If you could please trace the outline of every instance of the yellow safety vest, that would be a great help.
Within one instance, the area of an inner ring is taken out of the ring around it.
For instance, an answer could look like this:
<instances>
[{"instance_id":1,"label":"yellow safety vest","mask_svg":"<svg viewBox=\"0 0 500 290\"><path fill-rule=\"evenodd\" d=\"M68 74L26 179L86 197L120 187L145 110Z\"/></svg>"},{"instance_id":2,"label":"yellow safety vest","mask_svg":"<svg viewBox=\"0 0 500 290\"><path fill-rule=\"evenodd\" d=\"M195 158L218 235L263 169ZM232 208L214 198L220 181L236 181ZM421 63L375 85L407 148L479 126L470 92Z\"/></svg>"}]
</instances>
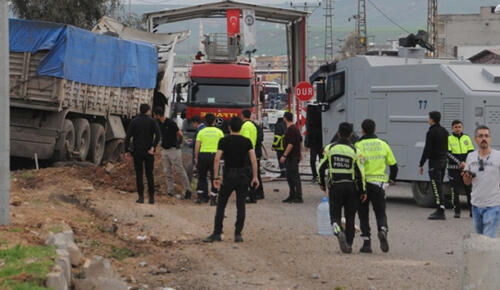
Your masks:
<instances>
[{"instance_id":1,"label":"yellow safety vest","mask_svg":"<svg viewBox=\"0 0 500 290\"><path fill-rule=\"evenodd\" d=\"M249 139L250 139L251 142L254 149L255 149L256 144L257 140L257 129L255 125L250 121L248 120L243 123L243 124L240 131L240 135L241 135Z\"/></svg>"},{"instance_id":2,"label":"yellow safety vest","mask_svg":"<svg viewBox=\"0 0 500 290\"><path fill-rule=\"evenodd\" d=\"M276 150L279 151L284 151L284 135L274 135L274 139L272 147Z\"/></svg>"},{"instance_id":3,"label":"yellow safety vest","mask_svg":"<svg viewBox=\"0 0 500 290\"><path fill-rule=\"evenodd\" d=\"M361 163L363 164L365 176L367 182L388 182L389 178L386 172L387 165L392 166L397 163L392 151L388 144L384 141L378 138L370 138L368 139L364 139L356 143L355 147L359 150L359 154L361 158Z\"/></svg>"},{"instance_id":4,"label":"yellow safety vest","mask_svg":"<svg viewBox=\"0 0 500 290\"><path fill-rule=\"evenodd\" d=\"M329 179L333 181L333 174L344 174L351 177L348 181L352 181L356 180L355 171L355 165L357 165L361 173L362 177L363 191L365 190L365 183L364 170L357 152L355 148L344 144L330 144L325 147L324 151L324 155L320 163L320 168L324 162L328 162Z\"/></svg>"},{"instance_id":5,"label":"yellow safety vest","mask_svg":"<svg viewBox=\"0 0 500 290\"><path fill-rule=\"evenodd\" d=\"M199 152L202 153L215 153L217 152L219 140L224 137L224 133L219 129L215 127L206 127L201 130L198 133L196 140L200 142L200 148Z\"/></svg>"}]
</instances>

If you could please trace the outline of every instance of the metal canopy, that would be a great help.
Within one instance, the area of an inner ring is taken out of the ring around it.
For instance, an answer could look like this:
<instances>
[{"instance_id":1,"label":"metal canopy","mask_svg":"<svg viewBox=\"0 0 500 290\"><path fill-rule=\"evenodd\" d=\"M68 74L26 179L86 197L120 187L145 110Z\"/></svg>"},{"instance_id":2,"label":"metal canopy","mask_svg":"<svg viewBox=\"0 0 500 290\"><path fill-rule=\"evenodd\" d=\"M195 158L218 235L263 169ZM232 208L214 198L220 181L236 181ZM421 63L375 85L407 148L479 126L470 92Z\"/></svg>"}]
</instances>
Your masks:
<instances>
[{"instance_id":1,"label":"metal canopy","mask_svg":"<svg viewBox=\"0 0 500 290\"><path fill-rule=\"evenodd\" d=\"M306 21L307 17L310 13L302 11L258 5L227 0L218 2L173 9L144 13L146 18L149 31L152 32L154 27L158 25L194 19L205 18L217 18L226 17L226 11L229 9L251 9L255 11L255 16L257 20L261 21L284 24L286 27L286 42L288 61L288 72L289 104L292 104L293 109L297 109L297 115L300 115L300 106L296 106L296 99L292 98L294 91L294 87L301 81L306 81L306 43L307 39L306 32Z\"/></svg>"},{"instance_id":2,"label":"metal canopy","mask_svg":"<svg viewBox=\"0 0 500 290\"><path fill-rule=\"evenodd\" d=\"M222 1L200 5L185 7L177 9L171 9L154 12L150 12L143 14L147 17L149 26L152 31L152 25L163 24L199 18L217 18L226 17L226 9L253 9L257 20L285 24L290 24L299 21L307 16L310 13L291 9L278 8L238 2L230 0Z\"/></svg>"}]
</instances>

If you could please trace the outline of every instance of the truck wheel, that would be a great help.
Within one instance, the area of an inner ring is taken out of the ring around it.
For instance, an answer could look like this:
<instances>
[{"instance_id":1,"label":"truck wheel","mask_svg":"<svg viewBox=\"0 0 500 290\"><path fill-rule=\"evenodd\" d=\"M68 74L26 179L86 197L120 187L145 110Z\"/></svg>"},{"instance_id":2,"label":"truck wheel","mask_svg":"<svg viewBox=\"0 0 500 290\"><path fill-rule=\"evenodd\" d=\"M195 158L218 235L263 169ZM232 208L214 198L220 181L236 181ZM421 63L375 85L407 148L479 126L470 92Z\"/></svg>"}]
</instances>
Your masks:
<instances>
[{"instance_id":1,"label":"truck wheel","mask_svg":"<svg viewBox=\"0 0 500 290\"><path fill-rule=\"evenodd\" d=\"M75 129L73 124L71 120L65 119L63 123L63 129L57 141L55 146L55 150L53 159L55 162L68 160L69 155L73 150L75 142Z\"/></svg>"},{"instance_id":2,"label":"truck wheel","mask_svg":"<svg viewBox=\"0 0 500 290\"><path fill-rule=\"evenodd\" d=\"M435 206L435 197L430 182L422 181L414 181L412 184L412 190L414 198L417 204L422 207L431 207Z\"/></svg>"},{"instance_id":3,"label":"truck wheel","mask_svg":"<svg viewBox=\"0 0 500 290\"><path fill-rule=\"evenodd\" d=\"M121 155L125 150L124 149L124 140L122 139L115 139L106 143L106 146L104 151L103 160L105 162L115 162L120 161Z\"/></svg>"},{"instance_id":4,"label":"truck wheel","mask_svg":"<svg viewBox=\"0 0 500 290\"><path fill-rule=\"evenodd\" d=\"M79 158L82 160L86 160L89 151L90 143L91 136L90 125L87 119L79 118L72 121L75 128L75 149L79 154Z\"/></svg>"},{"instance_id":5,"label":"truck wheel","mask_svg":"<svg viewBox=\"0 0 500 290\"><path fill-rule=\"evenodd\" d=\"M91 134L89 150L88 155L88 160L94 164L99 165L102 161L105 149L105 132L104 128L101 124L95 123L90 124L90 130Z\"/></svg>"}]
</instances>

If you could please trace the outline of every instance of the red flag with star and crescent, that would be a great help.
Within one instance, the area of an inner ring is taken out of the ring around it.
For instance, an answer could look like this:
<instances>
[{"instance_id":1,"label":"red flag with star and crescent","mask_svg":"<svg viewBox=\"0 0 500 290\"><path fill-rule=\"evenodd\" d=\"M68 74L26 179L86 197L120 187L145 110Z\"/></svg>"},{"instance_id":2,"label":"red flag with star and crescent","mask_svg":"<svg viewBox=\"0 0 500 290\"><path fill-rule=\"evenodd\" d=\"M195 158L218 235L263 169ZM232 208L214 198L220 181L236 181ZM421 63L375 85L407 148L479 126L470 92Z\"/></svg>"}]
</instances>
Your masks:
<instances>
[{"instance_id":1,"label":"red flag with star and crescent","mask_svg":"<svg viewBox=\"0 0 500 290\"><path fill-rule=\"evenodd\" d=\"M227 34L230 36L240 34L240 10L238 9L229 9L226 11L227 17Z\"/></svg>"}]
</instances>

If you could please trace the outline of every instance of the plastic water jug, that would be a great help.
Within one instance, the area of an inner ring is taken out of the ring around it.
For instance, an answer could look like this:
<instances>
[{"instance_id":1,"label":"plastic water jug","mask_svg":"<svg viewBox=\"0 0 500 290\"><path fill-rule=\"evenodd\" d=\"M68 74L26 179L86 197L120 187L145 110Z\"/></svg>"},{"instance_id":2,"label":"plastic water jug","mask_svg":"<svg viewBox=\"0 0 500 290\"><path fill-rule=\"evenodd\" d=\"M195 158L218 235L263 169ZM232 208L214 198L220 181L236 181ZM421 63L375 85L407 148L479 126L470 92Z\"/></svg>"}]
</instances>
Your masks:
<instances>
[{"instance_id":1,"label":"plastic water jug","mask_svg":"<svg viewBox=\"0 0 500 290\"><path fill-rule=\"evenodd\" d=\"M320 235L324 235L328 236L333 235L333 228L330 221L330 215L328 199L327 197L323 197L322 202L318 205L317 210L317 218L318 234Z\"/></svg>"}]
</instances>

